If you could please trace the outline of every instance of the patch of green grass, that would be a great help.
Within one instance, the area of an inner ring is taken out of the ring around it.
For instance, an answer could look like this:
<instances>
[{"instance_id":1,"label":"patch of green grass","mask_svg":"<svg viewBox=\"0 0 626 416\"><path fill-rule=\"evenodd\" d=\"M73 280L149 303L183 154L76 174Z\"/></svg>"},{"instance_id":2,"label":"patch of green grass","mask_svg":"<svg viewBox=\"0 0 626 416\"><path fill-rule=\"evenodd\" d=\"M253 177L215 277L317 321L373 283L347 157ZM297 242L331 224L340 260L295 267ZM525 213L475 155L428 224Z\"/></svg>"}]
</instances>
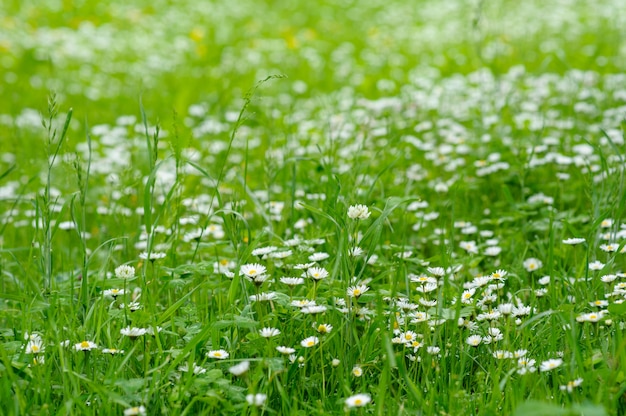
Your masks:
<instances>
[{"instance_id":1,"label":"patch of green grass","mask_svg":"<svg viewBox=\"0 0 626 416\"><path fill-rule=\"evenodd\" d=\"M6 2L0 6L7 31L1 33L0 102L0 397L1 414L172 414L476 414L621 414L624 410L625 226L624 155L624 54L620 46L625 16L615 4L547 6L539 2L425 2L419 5L371 0L362 2L204 4L158 1L143 5Z\"/></svg>"}]
</instances>

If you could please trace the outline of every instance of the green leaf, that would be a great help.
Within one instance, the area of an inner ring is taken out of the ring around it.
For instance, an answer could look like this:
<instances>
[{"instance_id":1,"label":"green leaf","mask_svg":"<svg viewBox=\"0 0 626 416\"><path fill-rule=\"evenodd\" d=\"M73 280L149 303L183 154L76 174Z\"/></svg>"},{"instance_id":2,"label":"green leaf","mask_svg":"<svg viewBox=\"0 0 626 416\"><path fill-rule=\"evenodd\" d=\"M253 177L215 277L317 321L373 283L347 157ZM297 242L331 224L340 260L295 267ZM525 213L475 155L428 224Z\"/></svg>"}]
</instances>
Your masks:
<instances>
[{"instance_id":1,"label":"green leaf","mask_svg":"<svg viewBox=\"0 0 626 416\"><path fill-rule=\"evenodd\" d=\"M223 378L223 374L221 370L217 369L213 369L208 371L203 375L203 378L208 379L206 380L216 381L222 378Z\"/></svg>"},{"instance_id":2,"label":"green leaf","mask_svg":"<svg viewBox=\"0 0 626 416\"><path fill-rule=\"evenodd\" d=\"M557 416L561 415L574 416L605 416L609 414L606 411L602 406L587 402L582 404L575 404L571 407L567 408L555 404L536 401L529 401L517 407L513 415L516 416Z\"/></svg>"},{"instance_id":3,"label":"green leaf","mask_svg":"<svg viewBox=\"0 0 626 416\"><path fill-rule=\"evenodd\" d=\"M626 302L624 302L619 304L613 303L611 303L608 307L608 311L613 315L626 315Z\"/></svg>"},{"instance_id":4,"label":"green leaf","mask_svg":"<svg viewBox=\"0 0 626 416\"><path fill-rule=\"evenodd\" d=\"M575 404L572 406L573 414L584 416L607 416L608 414L605 408L599 405L587 402L582 404Z\"/></svg>"},{"instance_id":5,"label":"green leaf","mask_svg":"<svg viewBox=\"0 0 626 416\"><path fill-rule=\"evenodd\" d=\"M11 166L7 169L7 170L0 174L0 180L1 180L5 177L9 175L14 169L15 171L16 166L15 164Z\"/></svg>"},{"instance_id":6,"label":"green leaf","mask_svg":"<svg viewBox=\"0 0 626 416\"><path fill-rule=\"evenodd\" d=\"M159 319L158 324L161 324L167 320L171 316L175 313L177 309L178 309L186 302L188 297L192 295L199 286L197 286L194 288L182 297L176 302L172 305L162 314L161 315Z\"/></svg>"},{"instance_id":7,"label":"green leaf","mask_svg":"<svg viewBox=\"0 0 626 416\"><path fill-rule=\"evenodd\" d=\"M513 414L515 416L552 416L567 415L569 412L562 407L554 404L536 401L529 401L522 404L517 408Z\"/></svg>"},{"instance_id":8,"label":"green leaf","mask_svg":"<svg viewBox=\"0 0 626 416\"><path fill-rule=\"evenodd\" d=\"M122 379L115 382L115 385L119 387L123 390L129 392L137 392L143 388L146 383L149 379L147 378L134 378L126 380Z\"/></svg>"},{"instance_id":9,"label":"green leaf","mask_svg":"<svg viewBox=\"0 0 626 416\"><path fill-rule=\"evenodd\" d=\"M250 319L239 317L235 317L235 319L225 320L220 320L213 323L211 327L219 329L234 326L246 328L255 328L259 326L259 322Z\"/></svg>"}]
</instances>

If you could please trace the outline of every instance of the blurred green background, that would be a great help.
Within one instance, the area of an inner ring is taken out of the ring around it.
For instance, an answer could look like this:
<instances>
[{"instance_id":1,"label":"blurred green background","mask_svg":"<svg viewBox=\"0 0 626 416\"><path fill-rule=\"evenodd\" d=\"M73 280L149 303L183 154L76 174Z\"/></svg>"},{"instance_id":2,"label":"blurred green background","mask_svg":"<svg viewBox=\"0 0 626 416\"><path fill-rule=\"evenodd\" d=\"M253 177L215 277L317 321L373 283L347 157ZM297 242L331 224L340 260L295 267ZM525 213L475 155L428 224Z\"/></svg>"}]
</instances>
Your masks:
<instances>
[{"instance_id":1,"label":"blurred green background","mask_svg":"<svg viewBox=\"0 0 626 416\"><path fill-rule=\"evenodd\" d=\"M440 71L442 75L463 74L485 67L498 74L520 64L532 72L563 72L573 68L620 73L626 66L626 9L620 0L586 2L581 0L481 1L453 0L408 1L388 0L259 1L255 0L219 1L115 1L103 2L49 0L44 2L11 0L0 3L0 114L17 115L25 108L43 109L49 92L56 91L62 104L76 108L78 117L108 122L122 114L137 114L140 95L148 112L158 117L175 111L184 112L190 104L203 100L219 107L238 99L259 80L270 74L285 74L288 78L276 84L274 93L316 96L347 87L364 96L375 97L400 94L403 84L425 71Z\"/></svg>"}]
</instances>

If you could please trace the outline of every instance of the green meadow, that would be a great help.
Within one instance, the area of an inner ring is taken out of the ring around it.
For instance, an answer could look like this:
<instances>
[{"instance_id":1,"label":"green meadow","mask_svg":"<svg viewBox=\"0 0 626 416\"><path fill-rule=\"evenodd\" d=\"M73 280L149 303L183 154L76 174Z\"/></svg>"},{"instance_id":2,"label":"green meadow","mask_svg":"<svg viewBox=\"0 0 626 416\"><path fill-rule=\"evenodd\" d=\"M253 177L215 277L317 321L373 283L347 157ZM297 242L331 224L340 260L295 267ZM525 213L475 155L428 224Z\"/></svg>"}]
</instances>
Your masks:
<instances>
[{"instance_id":1,"label":"green meadow","mask_svg":"<svg viewBox=\"0 0 626 416\"><path fill-rule=\"evenodd\" d=\"M626 414L626 71L626 9L621 0L579 1L442 0L200 1L7 1L0 5L0 415L436 415L597 416Z\"/></svg>"}]
</instances>

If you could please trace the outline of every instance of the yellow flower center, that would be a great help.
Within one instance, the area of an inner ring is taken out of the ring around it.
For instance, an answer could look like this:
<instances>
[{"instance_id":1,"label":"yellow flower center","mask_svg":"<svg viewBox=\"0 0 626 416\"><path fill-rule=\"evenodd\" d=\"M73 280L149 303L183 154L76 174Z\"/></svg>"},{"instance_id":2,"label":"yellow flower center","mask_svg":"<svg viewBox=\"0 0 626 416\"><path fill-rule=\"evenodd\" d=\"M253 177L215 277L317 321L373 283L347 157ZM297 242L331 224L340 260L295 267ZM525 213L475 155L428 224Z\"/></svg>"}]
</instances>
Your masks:
<instances>
[{"instance_id":1,"label":"yellow flower center","mask_svg":"<svg viewBox=\"0 0 626 416\"><path fill-rule=\"evenodd\" d=\"M31 348L34 353L38 352L39 351L39 347L37 345L33 345L32 348Z\"/></svg>"},{"instance_id":2,"label":"yellow flower center","mask_svg":"<svg viewBox=\"0 0 626 416\"><path fill-rule=\"evenodd\" d=\"M214 355L216 357L220 357L223 355L219 352L215 352Z\"/></svg>"},{"instance_id":3,"label":"yellow flower center","mask_svg":"<svg viewBox=\"0 0 626 416\"><path fill-rule=\"evenodd\" d=\"M363 403L361 399L356 399L354 403L357 406L363 405L361 404Z\"/></svg>"},{"instance_id":4,"label":"yellow flower center","mask_svg":"<svg viewBox=\"0 0 626 416\"><path fill-rule=\"evenodd\" d=\"M89 342L85 341L84 341L80 343L82 349L83 348L89 348L90 344L89 346Z\"/></svg>"},{"instance_id":5,"label":"yellow flower center","mask_svg":"<svg viewBox=\"0 0 626 416\"><path fill-rule=\"evenodd\" d=\"M354 296L360 296L361 292L359 289L354 289L353 292Z\"/></svg>"},{"instance_id":6,"label":"yellow flower center","mask_svg":"<svg viewBox=\"0 0 626 416\"><path fill-rule=\"evenodd\" d=\"M314 341L309 341L307 342L307 346L308 346L310 347L315 345Z\"/></svg>"}]
</instances>

